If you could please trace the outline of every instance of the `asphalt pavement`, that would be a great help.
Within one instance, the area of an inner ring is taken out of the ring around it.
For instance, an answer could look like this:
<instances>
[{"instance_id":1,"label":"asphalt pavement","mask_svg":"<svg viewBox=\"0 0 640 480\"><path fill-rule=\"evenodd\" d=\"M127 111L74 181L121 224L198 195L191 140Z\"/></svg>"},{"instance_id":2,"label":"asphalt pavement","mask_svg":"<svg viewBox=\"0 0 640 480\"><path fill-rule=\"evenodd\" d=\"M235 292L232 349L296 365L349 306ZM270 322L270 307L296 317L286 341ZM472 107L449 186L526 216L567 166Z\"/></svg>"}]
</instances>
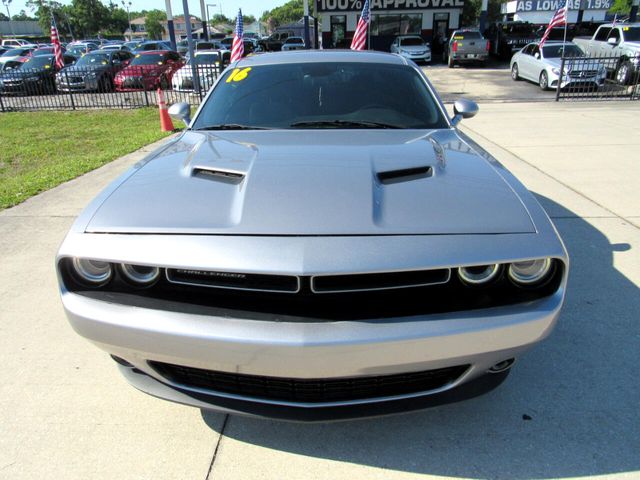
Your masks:
<instances>
[{"instance_id":1,"label":"asphalt pavement","mask_svg":"<svg viewBox=\"0 0 640 480\"><path fill-rule=\"evenodd\" d=\"M155 399L128 386L108 356L75 334L67 324L59 298L53 262L56 250L75 216L111 179L142 157L144 152L135 153L0 213L0 394L0 478L221 479L451 478L496 479L604 478L640 479L640 381L640 291L640 168L638 163L640 102L570 103L482 102L477 118L463 121L461 128L498 158L535 193L552 218L568 248L572 260L566 304L554 334L518 361L507 381L492 393L472 400L420 412L366 420L324 424L298 424L220 415Z\"/></svg>"}]
</instances>

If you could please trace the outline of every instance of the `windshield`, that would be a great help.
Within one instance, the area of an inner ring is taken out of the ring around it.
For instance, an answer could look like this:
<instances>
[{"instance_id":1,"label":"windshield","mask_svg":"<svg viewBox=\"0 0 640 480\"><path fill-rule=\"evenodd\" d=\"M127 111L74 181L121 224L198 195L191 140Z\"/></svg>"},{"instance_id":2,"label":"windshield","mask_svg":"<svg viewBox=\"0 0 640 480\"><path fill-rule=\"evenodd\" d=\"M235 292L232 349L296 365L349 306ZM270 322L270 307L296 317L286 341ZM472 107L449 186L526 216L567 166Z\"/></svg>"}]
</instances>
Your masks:
<instances>
[{"instance_id":1,"label":"windshield","mask_svg":"<svg viewBox=\"0 0 640 480\"><path fill-rule=\"evenodd\" d=\"M125 42L123 45L131 49L133 49L137 47L141 42L133 41L128 41L130 42Z\"/></svg>"},{"instance_id":2,"label":"windshield","mask_svg":"<svg viewBox=\"0 0 640 480\"><path fill-rule=\"evenodd\" d=\"M640 41L640 27L623 27L623 33L625 41Z\"/></svg>"},{"instance_id":3,"label":"windshield","mask_svg":"<svg viewBox=\"0 0 640 480\"><path fill-rule=\"evenodd\" d=\"M543 47L543 54L545 58L558 58L562 57L564 52L564 57L580 57L584 55L581 49L576 45L550 45Z\"/></svg>"},{"instance_id":4,"label":"windshield","mask_svg":"<svg viewBox=\"0 0 640 480\"><path fill-rule=\"evenodd\" d=\"M53 58L50 56L37 56L35 57L31 57L23 63L21 68L26 70L28 69L32 69L51 68Z\"/></svg>"},{"instance_id":5,"label":"windshield","mask_svg":"<svg viewBox=\"0 0 640 480\"><path fill-rule=\"evenodd\" d=\"M109 61L109 55L105 54L87 54L82 57L76 62L76 66L91 66L104 65L108 65Z\"/></svg>"},{"instance_id":6,"label":"windshield","mask_svg":"<svg viewBox=\"0 0 640 480\"><path fill-rule=\"evenodd\" d=\"M367 128L415 128L419 129L446 128L447 123L436 101L420 74L410 66L360 63L320 63L265 65L227 71L203 106L194 124L194 129L219 128Z\"/></svg>"},{"instance_id":7,"label":"windshield","mask_svg":"<svg viewBox=\"0 0 640 480\"><path fill-rule=\"evenodd\" d=\"M146 55L137 54L131 63L131 65L164 65L164 54L144 54Z\"/></svg>"},{"instance_id":8,"label":"windshield","mask_svg":"<svg viewBox=\"0 0 640 480\"><path fill-rule=\"evenodd\" d=\"M424 41L421 38L417 37L412 37L408 38L404 38L400 40L400 45L403 46L420 46L424 45Z\"/></svg>"}]
</instances>

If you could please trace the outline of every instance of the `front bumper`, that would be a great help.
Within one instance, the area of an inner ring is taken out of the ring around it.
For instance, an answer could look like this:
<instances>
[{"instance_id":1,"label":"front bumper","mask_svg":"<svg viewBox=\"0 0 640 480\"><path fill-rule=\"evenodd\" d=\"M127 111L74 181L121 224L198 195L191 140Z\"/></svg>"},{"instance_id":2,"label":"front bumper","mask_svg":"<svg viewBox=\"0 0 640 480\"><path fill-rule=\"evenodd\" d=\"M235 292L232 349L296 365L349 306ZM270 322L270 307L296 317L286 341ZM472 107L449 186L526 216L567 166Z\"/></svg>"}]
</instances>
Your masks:
<instances>
[{"instance_id":1,"label":"front bumper","mask_svg":"<svg viewBox=\"0 0 640 480\"><path fill-rule=\"evenodd\" d=\"M565 74L562 77L560 88L565 88L578 87L592 85L602 86L606 79L606 71L595 74L582 76ZM557 87L560 80L560 76L550 71L546 71L549 75L549 87Z\"/></svg>"},{"instance_id":2,"label":"front bumper","mask_svg":"<svg viewBox=\"0 0 640 480\"><path fill-rule=\"evenodd\" d=\"M407 52L401 52L398 54L404 58L414 61L414 62L419 61L430 62L432 58L431 50L421 54L415 54Z\"/></svg>"},{"instance_id":3,"label":"front bumper","mask_svg":"<svg viewBox=\"0 0 640 480\"><path fill-rule=\"evenodd\" d=\"M107 352L126 361L131 366L123 368L126 377L137 388L162 398L198 407L237 413L295 419L320 419L341 418L381 413L385 406L394 409L421 408L422 401L439 403L456 395L447 393L469 384L483 383L489 369L499 362L516 357L550 333L558 317L564 293L563 287L551 296L528 304L452 313L365 321L289 321L279 322L199 315L112 304L63 291L62 299L70 323L77 332ZM438 369L462 365L470 365L463 374L440 388L389 397L318 403L291 402L213 391L174 382L158 373L148 362L159 362L208 370L238 374L300 379L328 379L361 378ZM495 379L486 380L492 385Z\"/></svg>"}]
</instances>

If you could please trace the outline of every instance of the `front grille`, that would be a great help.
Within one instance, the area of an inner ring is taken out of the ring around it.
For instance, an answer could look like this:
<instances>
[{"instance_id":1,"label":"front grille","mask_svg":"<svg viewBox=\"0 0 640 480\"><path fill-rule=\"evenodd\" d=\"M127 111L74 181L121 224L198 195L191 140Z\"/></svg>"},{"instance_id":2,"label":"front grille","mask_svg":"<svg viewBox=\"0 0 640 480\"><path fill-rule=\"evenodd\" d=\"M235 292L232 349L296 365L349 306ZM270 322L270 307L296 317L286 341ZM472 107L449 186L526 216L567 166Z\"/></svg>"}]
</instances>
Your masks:
<instances>
[{"instance_id":1,"label":"front grille","mask_svg":"<svg viewBox=\"0 0 640 480\"><path fill-rule=\"evenodd\" d=\"M391 272L367 274L358 274L338 275L316 276L311 279L311 290L317 293L327 293L348 292L372 290L381 290L422 286L446 283L449 279L450 275L450 269L439 269L435 270L410 271L402 272Z\"/></svg>"},{"instance_id":2,"label":"front grille","mask_svg":"<svg viewBox=\"0 0 640 480\"><path fill-rule=\"evenodd\" d=\"M294 293L300 290L298 277L294 276L239 273L198 270L176 269L167 269L167 278L170 282L179 284L245 290L272 292L289 292Z\"/></svg>"},{"instance_id":3,"label":"front grille","mask_svg":"<svg viewBox=\"0 0 640 480\"><path fill-rule=\"evenodd\" d=\"M390 375L328 379L303 379L246 375L206 370L157 362L149 362L150 366L168 381L182 386L269 400L308 403L337 402L405 395L439 389L455 381L468 369L470 365L464 365L424 371Z\"/></svg>"},{"instance_id":4,"label":"front grille","mask_svg":"<svg viewBox=\"0 0 640 480\"><path fill-rule=\"evenodd\" d=\"M573 71L569 72L569 77L574 78L580 79L581 78L591 78L597 75L598 72L595 70L584 70L582 71Z\"/></svg>"}]
</instances>

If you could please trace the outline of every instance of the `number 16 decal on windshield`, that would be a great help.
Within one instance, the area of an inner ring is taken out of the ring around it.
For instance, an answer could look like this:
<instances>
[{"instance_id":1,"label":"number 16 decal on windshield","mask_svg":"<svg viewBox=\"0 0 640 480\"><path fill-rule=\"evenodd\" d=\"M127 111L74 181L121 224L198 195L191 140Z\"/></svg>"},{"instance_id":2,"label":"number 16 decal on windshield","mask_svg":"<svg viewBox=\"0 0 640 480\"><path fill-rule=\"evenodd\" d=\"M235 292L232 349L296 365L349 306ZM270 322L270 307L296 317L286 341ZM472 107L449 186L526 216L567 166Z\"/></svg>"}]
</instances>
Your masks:
<instances>
[{"instance_id":1,"label":"number 16 decal on windshield","mask_svg":"<svg viewBox=\"0 0 640 480\"><path fill-rule=\"evenodd\" d=\"M234 70L226 81L226 83L237 82L244 81L242 80L246 79L249 73L252 69L251 67L247 67L249 68L240 69L238 68L234 69Z\"/></svg>"}]
</instances>

